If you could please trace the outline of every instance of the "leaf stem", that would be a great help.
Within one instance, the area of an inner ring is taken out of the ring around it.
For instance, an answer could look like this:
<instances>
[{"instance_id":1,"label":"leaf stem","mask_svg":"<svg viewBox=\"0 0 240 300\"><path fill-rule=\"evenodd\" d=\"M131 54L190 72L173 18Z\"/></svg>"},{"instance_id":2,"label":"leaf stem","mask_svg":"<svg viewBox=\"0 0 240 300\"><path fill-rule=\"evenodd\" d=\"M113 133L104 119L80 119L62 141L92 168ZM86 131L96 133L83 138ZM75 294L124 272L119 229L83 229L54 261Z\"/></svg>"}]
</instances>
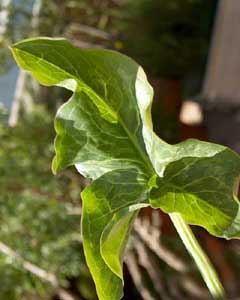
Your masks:
<instances>
[{"instance_id":1,"label":"leaf stem","mask_svg":"<svg viewBox=\"0 0 240 300\"><path fill-rule=\"evenodd\" d=\"M193 233L189 225L188 226L182 217L178 212L169 214L172 221L187 250L193 258L211 294L213 298L219 300L224 299L225 295L224 289L220 281L216 271L203 249L201 247Z\"/></svg>"}]
</instances>

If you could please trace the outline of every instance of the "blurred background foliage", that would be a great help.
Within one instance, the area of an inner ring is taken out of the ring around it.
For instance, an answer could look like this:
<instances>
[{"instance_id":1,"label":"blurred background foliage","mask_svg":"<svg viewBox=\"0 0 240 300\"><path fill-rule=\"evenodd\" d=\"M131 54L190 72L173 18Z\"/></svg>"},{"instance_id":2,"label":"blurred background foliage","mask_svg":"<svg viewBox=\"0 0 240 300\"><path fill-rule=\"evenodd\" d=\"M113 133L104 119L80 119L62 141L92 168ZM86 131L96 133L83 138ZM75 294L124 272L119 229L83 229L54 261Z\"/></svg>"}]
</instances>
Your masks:
<instances>
[{"instance_id":1,"label":"blurred background foliage","mask_svg":"<svg viewBox=\"0 0 240 300\"><path fill-rule=\"evenodd\" d=\"M97 300L94 286L84 259L80 231L81 201L79 195L88 182L72 169L68 170L57 176L53 176L51 170L51 161L54 154L54 130L53 119L58 106L69 98L69 93L57 88L46 88L38 85L30 76L19 71L16 91L9 105L10 109L0 108L0 236L0 299L19 300L47 299L52 300ZM6 75L15 67L7 46L23 38L39 35L46 36L64 36L80 47L109 48L128 54L143 65L155 90L153 113L155 130L166 140L174 143L186 137L206 138L203 126L194 127L194 135L191 128L183 128L178 118L181 102L184 96L195 96L199 91L204 73L216 8L217 1L192 0L53 0L1 0L0 5L0 72ZM209 299L209 296L195 266L187 254L165 214L147 209L142 212L134 227L126 255L125 274L125 299L161 300L180 299ZM233 242L226 244L210 238L206 232L196 229L196 233L217 266L227 290L232 297L239 295L239 287L237 281L237 274L240 252L239 245Z\"/></svg>"},{"instance_id":2,"label":"blurred background foliage","mask_svg":"<svg viewBox=\"0 0 240 300\"><path fill-rule=\"evenodd\" d=\"M5 45L35 34L40 35L56 36L63 35L73 39L78 43L88 46L115 48L121 50L135 58L152 74L160 76L177 77L182 76L196 67L200 67L205 62L209 45L209 41L216 8L217 0L206 1L198 0L136 0L104 0L100 1L90 0L49 1L45 0L18 0L10 1L8 25L5 34L1 39L1 44ZM32 23L36 7L40 6L37 18L34 23L35 29ZM1 61L1 66L8 61L4 57ZM1 46L1 52L9 53L5 48Z\"/></svg>"},{"instance_id":3,"label":"blurred background foliage","mask_svg":"<svg viewBox=\"0 0 240 300\"><path fill-rule=\"evenodd\" d=\"M0 150L0 186L1 190L0 203L1 228L0 233L0 254L0 278L2 285L0 289L0 298L7 299L51 299L56 292L56 288L49 283L45 275L45 280L29 272L24 266L22 259L35 265L39 268L38 273L42 270L56 275L60 285L67 289L72 285L78 293L83 292L85 299L96 299L93 285L83 257L79 221L81 212L79 194L85 183L79 179L73 171L69 171L54 177L51 172L51 161L53 154L53 141L54 137L53 124L53 114L47 112L45 108L37 105L31 115L22 118L17 127L13 129L7 126L6 121L7 114L1 113L0 138L2 142ZM1 253L4 249L3 244L9 247L8 251ZM20 258L14 256L10 251L15 251ZM80 279L75 284L75 278Z\"/></svg>"},{"instance_id":4,"label":"blurred background foliage","mask_svg":"<svg viewBox=\"0 0 240 300\"><path fill-rule=\"evenodd\" d=\"M126 51L132 56L141 61L143 65L150 73L158 76L173 77L179 78L192 71L196 68L201 68L205 62L208 51L210 35L217 1L185 0L171 0L167 1L163 0L140 0L138 1L130 0L124 11L125 19L120 26L124 33L126 41Z\"/></svg>"}]
</instances>

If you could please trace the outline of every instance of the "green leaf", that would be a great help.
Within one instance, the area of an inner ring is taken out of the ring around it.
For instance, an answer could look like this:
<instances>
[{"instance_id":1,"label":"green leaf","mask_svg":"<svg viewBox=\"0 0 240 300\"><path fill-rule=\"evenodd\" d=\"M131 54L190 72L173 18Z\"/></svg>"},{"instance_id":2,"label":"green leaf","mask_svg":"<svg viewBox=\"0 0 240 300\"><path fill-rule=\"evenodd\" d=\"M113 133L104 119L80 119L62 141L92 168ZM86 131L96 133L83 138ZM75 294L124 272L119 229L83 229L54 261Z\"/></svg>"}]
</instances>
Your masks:
<instances>
[{"instance_id":1,"label":"green leaf","mask_svg":"<svg viewBox=\"0 0 240 300\"><path fill-rule=\"evenodd\" d=\"M152 97L152 87L148 84L145 73L140 69L136 83L136 91L138 104L143 122L143 134L148 154L154 168L159 177L156 181L157 186L152 189L150 197L150 204L154 207L159 207L168 213L176 212L180 213L188 223L202 226L214 235L227 238L240 237L240 216L239 201L237 198L236 184L239 185L240 165L240 156L229 149L223 146L191 139L175 145L169 145L155 135L152 129L151 111Z\"/></svg>"},{"instance_id":2,"label":"green leaf","mask_svg":"<svg viewBox=\"0 0 240 300\"><path fill-rule=\"evenodd\" d=\"M43 38L29 40L16 44L12 49L19 66L32 72L33 76L43 84L63 86L75 92L71 100L60 109L57 115L55 127L57 132L56 149L56 156L53 163L54 172L59 171L70 165L77 164L77 168L85 175L91 178L96 178L105 173L114 169L135 166L148 173L151 166L147 156L141 131L142 123L138 111L135 94L135 78L139 66L133 61L125 56L111 51L101 50L85 50L79 49L62 39L55 40Z\"/></svg>"},{"instance_id":3,"label":"green leaf","mask_svg":"<svg viewBox=\"0 0 240 300\"><path fill-rule=\"evenodd\" d=\"M113 171L105 174L96 180L82 193L83 205L82 230L86 258L96 284L98 295L100 299L120 299L122 295L122 262L123 248L126 243L126 237L128 236L129 228L136 215L135 210L140 207L134 205L140 203L147 201L148 197L147 189L144 178L139 177L139 172L135 169L123 170ZM100 254L104 252L104 257ZM102 238L102 244L99 243Z\"/></svg>"},{"instance_id":4,"label":"green leaf","mask_svg":"<svg viewBox=\"0 0 240 300\"><path fill-rule=\"evenodd\" d=\"M209 148L209 155L201 157L192 157L185 154L174 162L169 163L164 171L164 178L159 178L157 182L159 188L153 189L151 193L151 204L155 207L161 207L166 213L176 212L180 212L186 221L191 224L204 225L212 234L224 237L239 236L239 226L235 231L233 221L236 217L239 207L239 203L234 199L233 190L234 181L239 172L240 166L238 157L228 149L219 149L217 153L213 154L218 148L208 143L200 143L196 141L189 141L179 145L182 149L186 149L186 154L189 148L196 147ZM233 232L230 234L229 229Z\"/></svg>"},{"instance_id":5,"label":"green leaf","mask_svg":"<svg viewBox=\"0 0 240 300\"><path fill-rule=\"evenodd\" d=\"M132 209L132 205L148 201L148 180L155 173L146 154L142 131L142 124L137 105L135 94L135 79L139 66L133 61L125 56L111 51L101 50L82 50L74 47L66 41L61 39L53 40L44 38L25 41L17 44L11 49L20 67L30 70L41 83L49 85L55 84L72 90L74 94L68 102L61 107L57 114L55 124L57 135L55 143L56 153L53 163L53 170L56 172L68 166L75 164L77 169L85 176L96 180L82 193L83 205L82 230L86 257L97 287L99 299L120 299L122 292L122 254L130 226L136 214L133 210L139 208L139 204ZM115 252L110 254L112 245L114 244ZM125 217L117 221L120 215ZM102 250L100 244L102 235ZM114 234L117 230L118 236Z\"/></svg>"},{"instance_id":6,"label":"green leaf","mask_svg":"<svg viewBox=\"0 0 240 300\"><path fill-rule=\"evenodd\" d=\"M20 67L32 72L33 76L45 85L58 85L73 91L71 99L60 108L57 114L55 124L57 135L55 143L56 155L53 162L53 171L57 172L74 164L81 174L95 181L82 192L83 206L82 231L86 258L96 284L99 300L119 300L122 296L122 266L123 254L130 228L140 208L149 205L163 209L167 213L178 212L190 223L202 226L213 234L227 238L240 236L240 224L239 201L234 189L240 174L240 161L239 156L227 148L222 146L193 140L189 140L176 145L169 145L156 136L152 129L151 108L153 92L141 67L126 56L107 50L80 50L63 39L38 38L21 42L12 47L13 54Z\"/></svg>"}]
</instances>

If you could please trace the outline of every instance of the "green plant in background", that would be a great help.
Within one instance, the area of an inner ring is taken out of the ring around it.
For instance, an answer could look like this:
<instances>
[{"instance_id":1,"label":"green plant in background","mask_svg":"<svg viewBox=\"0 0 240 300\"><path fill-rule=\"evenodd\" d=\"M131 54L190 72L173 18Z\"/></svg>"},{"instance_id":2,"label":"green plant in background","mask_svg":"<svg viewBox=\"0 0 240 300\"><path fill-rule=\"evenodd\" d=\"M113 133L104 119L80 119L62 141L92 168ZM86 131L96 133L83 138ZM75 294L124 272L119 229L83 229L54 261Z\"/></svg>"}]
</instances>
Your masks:
<instances>
[{"instance_id":1,"label":"green plant in background","mask_svg":"<svg viewBox=\"0 0 240 300\"><path fill-rule=\"evenodd\" d=\"M199 225L208 230L211 234L229 239L240 237L239 201L237 197L238 177L240 173L240 160L238 155L224 146L194 140L190 140L174 145L169 145L155 135L152 129L151 110L153 91L142 68L128 57L112 51L102 50L80 50L63 39L38 38L19 42L12 47L13 55L21 68L31 71L34 77L43 84L61 86L72 91L73 95L69 101L60 108L56 116L55 127L57 134L55 142L56 155L53 161L53 171L56 173L71 165L75 165L79 172L86 177L92 179L92 183L82 192L83 207L82 230L85 255L96 286L100 300L121 300L123 279L122 268L123 254L131 226L140 208L148 206L161 209L169 214L180 236L188 250L194 258L213 297L219 299L224 297L223 289L212 266L195 239L187 223Z\"/></svg>"},{"instance_id":2,"label":"green plant in background","mask_svg":"<svg viewBox=\"0 0 240 300\"><path fill-rule=\"evenodd\" d=\"M0 280L2 284L0 291L0 299L18 300L37 299L52 299L53 295L59 295L60 287L67 292L69 288L74 288L77 293L75 298L91 300L96 299L94 286L84 259L81 238L79 232L79 212L80 206L79 195L84 183L79 184L79 179L74 172L66 172L56 177L52 176L51 167L49 163L53 153L52 141L54 134L52 123L53 115L38 105L31 114L21 120L16 128L8 128L7 123L8 116L4 110L0 111L0 138L1 142L0 153L0 224L1 228L0 235ZM59 282L59 287L55 287L54 280Z\"/></svg>"}]
</instances>

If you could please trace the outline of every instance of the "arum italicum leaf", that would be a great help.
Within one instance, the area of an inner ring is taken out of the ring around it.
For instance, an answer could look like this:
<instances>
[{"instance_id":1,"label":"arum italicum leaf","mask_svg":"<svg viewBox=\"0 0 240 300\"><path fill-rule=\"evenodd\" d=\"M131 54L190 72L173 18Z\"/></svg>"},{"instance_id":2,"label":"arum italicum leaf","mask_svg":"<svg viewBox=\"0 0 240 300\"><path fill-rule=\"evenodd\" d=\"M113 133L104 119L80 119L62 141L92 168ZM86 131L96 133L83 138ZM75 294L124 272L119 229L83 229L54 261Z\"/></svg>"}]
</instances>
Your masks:
<instances>
[{"instance_id":1,"label":"arum italicum leaf","mask_svg":"<svg viewBox=\"0 0 240 300\"><path fill-rule=\"evenodd\" d=\"M53 162L53 171L57 172L74 164L79 172L94 181L82 193L83 205L82 232L86 259L95 282L99 300L119 300L122 296L122 264L123 252L132 222L141 207L149 205L163 210L168 213L179 212L188 223L202 226L214 235L227 238L240 237L240 212L236 189L240 172L240 157L226 147L195 140L188 140L176 145L168 145L153 133L151 117L152 89L142 68L132 60L125 56L109 50L87 50L79 49L62 39L37 38L20 42L11 47L14 57L21 68L31 71L34 77L42 84L62 86L72 91L74 96L58 110L55 123L57 135L55 143L56 155Z\"/></svg>"}]
</instances>

